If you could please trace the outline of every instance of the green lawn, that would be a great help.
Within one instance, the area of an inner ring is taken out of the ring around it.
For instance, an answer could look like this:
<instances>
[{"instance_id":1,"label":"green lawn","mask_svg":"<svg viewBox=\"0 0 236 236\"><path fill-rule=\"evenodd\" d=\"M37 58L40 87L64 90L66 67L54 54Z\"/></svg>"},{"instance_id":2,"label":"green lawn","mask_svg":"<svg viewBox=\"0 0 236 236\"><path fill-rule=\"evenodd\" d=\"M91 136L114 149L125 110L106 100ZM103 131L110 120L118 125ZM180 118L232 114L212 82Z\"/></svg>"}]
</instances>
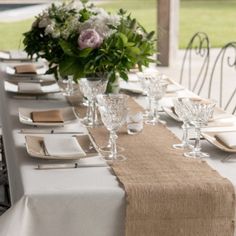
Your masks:
<instances>
[{"instance_id":1,"label":"green lawn","mask_svg":"<svg viewBox=\"0 0 236 236\"><path fill-rule=\"evenodd\" d=\"M236 1L226 1L228 0L222 1L186 1L181 1L180 16L180 47L183 48L185 47L189 39L194 32L203 31L207 33L210 39L212 47L220 47L228 42L232 41L236 41Z\"/></svg>"},{"instance_id":2,"label":"green lawn","mask_svg":"<svg viewBox=\"0 0 236 236\"><path fill-rule=\"evenodd\" d=\"M219 47L230 41L236 40L236 0L207 0L203 1L197 0L182 0L180 6L180 47L184 49L190 37L197 31L205 31L209 36L211 41L212 47ZM145 26L149 30L156 30L156 8L157 0L147 0L143 1L137 0L112 0L102 5L106 9L113 12L120 8L125 8ZM0 23L0 30L1 34L0 41L0 49L16 49L24 47L21 43L22 37L22 33L28 30L31 26L33 19L30 20L11 23Z\"/></svg>"}]
</instances>

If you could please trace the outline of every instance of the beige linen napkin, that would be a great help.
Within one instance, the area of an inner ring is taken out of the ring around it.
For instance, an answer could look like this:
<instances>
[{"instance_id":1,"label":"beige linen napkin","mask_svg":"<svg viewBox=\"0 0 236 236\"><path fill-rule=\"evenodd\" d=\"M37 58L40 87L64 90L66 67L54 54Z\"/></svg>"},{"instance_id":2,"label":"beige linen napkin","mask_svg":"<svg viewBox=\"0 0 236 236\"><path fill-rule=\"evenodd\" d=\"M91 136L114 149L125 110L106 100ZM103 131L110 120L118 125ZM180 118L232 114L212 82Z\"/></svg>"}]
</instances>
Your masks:
<instances>
[{"instance_id":1,"label":"beige linen napkin","mask_svg":"<svg viewBox=\"0 0 236 236\"><path fill-rule=\"evenodd\" d=\"M57 110L52 110L48 111L35 111L31 113L31 117L34 122L47 122L51 123L49 122L55 123L53 122L63 123L64 121L63 117L61 113L61 111Z\"/></svg>"},{"instance_id":2,"label":"beige linen napkin","mask_svg":"<svg viewBox=\"0 0 236 236\"><path fill-rule=\"evenodd\" d=\"M22 65L17 65L13 68L15 68L15 73L18 74L37 74L37 69L35 65L33 64L26 64Z\"/></svg>"},{"instance_id":3,"label":"beige linen napkin","mask_svg":"<svg viewBox=\"0 0 236 236\"><path fill-rule=\"evenodd\" d=\"M236 148L236 132L221 132L223 133L216 134L215 137L217 140L221 142L226 146L232 149Z\"/></svg>"}]
</instances>

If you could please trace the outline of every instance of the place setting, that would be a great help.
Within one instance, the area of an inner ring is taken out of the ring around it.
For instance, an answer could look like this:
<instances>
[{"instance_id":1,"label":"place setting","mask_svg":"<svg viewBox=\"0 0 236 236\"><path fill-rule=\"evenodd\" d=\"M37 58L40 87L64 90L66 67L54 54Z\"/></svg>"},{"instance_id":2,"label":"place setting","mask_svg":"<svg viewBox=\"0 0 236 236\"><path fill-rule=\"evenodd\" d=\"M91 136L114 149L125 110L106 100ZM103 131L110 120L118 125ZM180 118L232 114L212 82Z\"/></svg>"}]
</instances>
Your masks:
<instances>
[{"instance_id":1,"label":"place setting","mask_svg":"<svg viewBox=\"0 0 236 236\"><path fill-rule=\"evenodd\" d=\"M95 142L94 141L78 119L73 107L64 107L66 108L54 109L39 109L19 108L19 119L21 123L31 126L33 128L24 128L19 131L19 133L25 135L25 144L27 152L31 157L47 161L50 160L55 161L51 163L46 162L38 165L38 170L55 169L61 169L85 167L106 167L107 165L102 159ZM87 159L81 162L80 159ZM92 158L91 161L86 158ZM77 162L70 162L75 161Z\"/></svg>"},{"instance_id":2,"label":"place setting","mask_svg":"<svg viewBox=\"0 0 236 236\"><path fill-rule=\"evenodd\" d=\"M148 84L150 84L150 80L156 79L162 81L162 83L167 86L166 87L165 96L169 97L176 96L177 96L178 92L185 90L185 88L172 80L167 76L155 70L150 70L144 69L144 72L138 72L134 74L129 75L129 80L127 81L120 80L120 89L123 91L132 93L138 95L148 95Z\"/></svg>"},{"instance_id":3,"label":"place setting","mask_svg":"<svg viewBox=\"0 0 236 236\"><path fill-rule=\"evenodd\" d=\"M184 156L191 158L205 158L210 155L201 151L200 140L204 139L218 148L226 152L232 153L236 152L234 137L236 130L235 117L230 114L228 114L218 107L217 107L215 102L206 99L196 98L185 98L187 97L182 98L172 99L173 105L167 109L163 108L167 115L168 115L174 120L183 124L182 126L183 134L181 143L172 145L176 149L181 149L185 151ZM193 147L190 143L190 139L189 136L190 130L194 130L195 134L195 144ZM234 123L227 122L230 121L234 121Z\"/></svg>"}]
</instances>

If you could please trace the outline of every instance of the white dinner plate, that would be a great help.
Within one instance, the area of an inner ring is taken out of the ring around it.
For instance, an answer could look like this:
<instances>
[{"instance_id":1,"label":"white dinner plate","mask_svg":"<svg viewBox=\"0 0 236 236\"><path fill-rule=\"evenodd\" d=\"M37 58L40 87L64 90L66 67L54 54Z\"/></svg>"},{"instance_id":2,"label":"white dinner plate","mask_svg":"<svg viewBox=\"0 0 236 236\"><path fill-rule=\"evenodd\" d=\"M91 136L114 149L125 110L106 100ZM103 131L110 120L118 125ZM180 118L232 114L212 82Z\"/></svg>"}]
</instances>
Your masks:
<instances>
[{"instance_id":1,"label":"white dinner plate","mask_svg":"<svg viewBox=\"0 0 236 236\"><path fill-rule=\"evenodd\" d=\"M16 81L14 82L4 81L5 91L9 92L14 93L25 95L42 95L50 93L57 93L61 91L60 87L58 85L55 81L50 81L40 82L38 83L29 81L29 83L33 83L33 85L39 84L40 90L28 90L30 89L20 91L19 88L18 83L21 81L16 82ZM24 83L27 83L25 80Z\"/></svg>"},{"instance_id":2,"label":"white dinner plate","mask_svg":"<svg viewBox=\"0 0 236 236\"><path fill-rule=\"evenodd\" d=\"M77 120L77 116L75 112L74 107L65 107L67 108L41 109L22 108L20 108L18 109L19 115L19 119L21 123L34 126L36 125L39 126L62 126L73 122ZM64 122L61 123L57 122L34 122L31 117L31 113L33 112L40 111L50 111L52 110L58 110L61 112Z\"/></svg>"},{"instance_id":3,"label":"white dinner plate","mask_svg":"<svg viewBox=\"0 0 236 236\"><path fill-rule=\"evenodd\" d=\"M6 74L13 76L22 77L36 77L40 75L44 75L46 72L48 68L45 65L41 64L37 64L36 67L36 74L31 74L25 73L27 74L22 73L18 74L20 73L15 73L15 69L13 64L13 66L7 66L5 70Z\"/></svg>"},{"instance_id":4,"label":"white dinner plate","mask_svg":"<svg viewBox=\"0 0 236 236\"><path fill-rule=\"evenodd\" d=\"M95 145L91 139L89 135L79 135L75 136L81 148L82 148L86 155L82 157L81 156L75 157L77 156L69 156L71 157L65 156L54 156L48 155L45 149L44 140L45 139L41 136L25 136L26 144L26 148L29 155L36 158L45 159L64 160L77 160L81 158L85 158L97 156L99 155L99 153L96 148Z\"/></svg>"},{"instance_id":5,"label":"white dinner plate","mask_svg":"<svg viewBox=\"0 0 236 236\"><path fill-rule=\"evenodd\" d=\"M219 131L215 132L217 131L206 131L208 132L203 132L201 133L204 138L212 144L218 148L224 151L229 152L236 153L236 148L230 148L227 146L222 142L216 138L216 135L220 133ZM223 131L221 132L225 132L227 131ZM228 132L230 132L229 130Z\"/></svg>"},{"instance_id":6,"label":"white dinner plate","mask_svg":"<svg viewBox=\"0 0 236 236\"><path fill-rule=\"evenodd\" d=\"M22 51L16 51L10 50L12 51L0 51L0 60L9 61L31 61L33 60L29 57L28 56L26 52Z\"/></svg>"},{"instance_id":7,"label":"white dinner plate","mask_svg":"<svg viewBox=\"0 0 236 236\"><path fill-rule=\"evenodd\" d=\"M174 107L168 107L170 106L166 107L168 106L163 106L163 109L165 113L173 119L179 122L181 122L181 121L178 116L174 111Z\"/></svg>"}]
</instances>

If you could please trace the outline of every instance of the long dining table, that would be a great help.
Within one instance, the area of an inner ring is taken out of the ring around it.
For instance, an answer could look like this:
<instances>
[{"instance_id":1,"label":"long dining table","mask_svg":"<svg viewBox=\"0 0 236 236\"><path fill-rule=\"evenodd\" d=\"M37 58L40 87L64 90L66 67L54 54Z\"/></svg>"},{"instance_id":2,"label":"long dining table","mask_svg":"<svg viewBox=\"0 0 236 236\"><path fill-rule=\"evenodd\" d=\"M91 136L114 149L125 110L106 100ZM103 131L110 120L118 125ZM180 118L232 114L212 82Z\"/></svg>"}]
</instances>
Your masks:
<instances>
[{"instance_id":1,"label":"long dining table","mask_svg":"<svg viewBox=\"0 0 236 236\"><path fill-rule=\"evenodd\" d=\"M4 83L6 76L2 66L0 85L0 108L2 123L4 145L8 170L11 201L12 206L0 218L0 235L5 236L62 236L66 235L93 236L121 236L125 235L125 211L126 205L125 196L125 192L121 185L109 166L102 161L99 157L94 157L87 161L88 165L90 162L99 162L105 164L98 167L87 167L63 169L37 169L38 165L43 164L54 164L55 162L51 160L47 161L30 157L25 146L25 133L21 130L29 128L26 124L19 123L18 111L19 107L39 109L61 108L70 106L64 96L60 94L56 94L52 96L32 97L21 97L5 91L4 87ZM220 150L205 140L202 140L202 147L204 151L210 153L210 157L205 159L210 166L217 171L224 177L230 180L236 190L236 155L232 154L230 161L223 161L229 154ZM56 135L71 136L70 131L87 133L87 129L82 125L79 120L60 128L61 133L56 134L43 134L52 138ZM160 116L167 122L166 127L181 139L182 133L181 128L181 124L171 118L162 111ZM135 100L144 107L147 99L143 96L135 96ZM186 89L177 92L178 96L183 96L189 93ZM161 102L166 103L172 97L164 97ZM234 126L229 129L236 129L236 119L235 117Z\"/></svg>"}]
</instances>

